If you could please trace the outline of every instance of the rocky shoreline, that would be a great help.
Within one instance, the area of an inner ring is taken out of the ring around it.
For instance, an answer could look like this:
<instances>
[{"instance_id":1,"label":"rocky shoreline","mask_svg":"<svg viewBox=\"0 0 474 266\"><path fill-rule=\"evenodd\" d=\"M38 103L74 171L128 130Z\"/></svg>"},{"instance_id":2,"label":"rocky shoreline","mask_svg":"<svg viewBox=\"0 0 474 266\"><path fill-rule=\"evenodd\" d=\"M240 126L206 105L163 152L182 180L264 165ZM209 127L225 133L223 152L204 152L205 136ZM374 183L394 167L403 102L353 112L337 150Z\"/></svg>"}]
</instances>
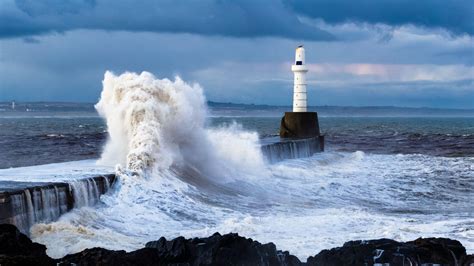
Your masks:
<instances>
[{"instance_id":1,"label":"rocky shoreline","mask_svg":"<svg viewBox=\"0 0 474 266\"><path fill-rule=\"evenodd\" d=\"M278 251L273 243L262 244L249 238L242 237L237 234L229 234L221 235L217 233L209 237L188 239L180 237L168 241L163 237L156 241L148 242L144 248L131 252L109 250L102 248L87 249L75 254L71 254L59 259L53 259L46 255L46 246L33 242L13 225L3 224L0 227L0 265L165 265L318 265L445 265L474 265L474 255L466 255L466 250L459 241L443 238L420 238L413 241L402 242L386 239L347 242L341 247L321 251L317 255L309 257L306 262L302 262L287 251Z\"/></svg>"}]
</instances>

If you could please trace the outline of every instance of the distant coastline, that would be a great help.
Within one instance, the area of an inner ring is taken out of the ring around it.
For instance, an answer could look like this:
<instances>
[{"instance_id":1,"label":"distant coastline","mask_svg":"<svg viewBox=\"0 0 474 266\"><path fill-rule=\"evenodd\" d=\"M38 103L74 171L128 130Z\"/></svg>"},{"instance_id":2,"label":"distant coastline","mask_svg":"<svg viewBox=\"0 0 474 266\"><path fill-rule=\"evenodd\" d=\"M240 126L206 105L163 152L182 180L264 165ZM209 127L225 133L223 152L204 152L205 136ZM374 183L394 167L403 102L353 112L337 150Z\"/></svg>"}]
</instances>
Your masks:
<instances>
[{"instance_id":1,"label":"distant coastline","mask_svg":"<svg viewBox=\"0 0 474 266\"><path fill-rule=\"evenodd\" d=\"M360 116L365 117L389 116L414 117L422 116L435 117L474 117L474 109L439 108L427 107L410 107L388 106L308 106L309 111L317 111L320 116L333 116L356 117ZM16 102L13 110L11 102L0 102L0 113L25 112L32 112L36 113L41 112L76 112L95 113L94 103L66 102ZM211 114L218 115L224 111L229 110L245 113L256 114L260 113L264 115L273 116L278 116L286 110L291 110L291 106L235 103L229 102L221 102L207 101Z\"/></svg>"},{"instance_id":2,"label":"distant coastline","mask_svg":"<svg viewBox=\"0 0 474 266\"><path fill-rule=\"evenodd\" d=\"M326 105L324 106L308 106L308 111L317 111L319 115L324 116L419 116L461 116L474 117L474 109L437 108L427 107L409 107L387 106L332 106ZM208 101L208 106L211 108L227 108L252 110L291 110L291 106L262 105L256 104L226 103Z\"/></svg>"}]
</instances>

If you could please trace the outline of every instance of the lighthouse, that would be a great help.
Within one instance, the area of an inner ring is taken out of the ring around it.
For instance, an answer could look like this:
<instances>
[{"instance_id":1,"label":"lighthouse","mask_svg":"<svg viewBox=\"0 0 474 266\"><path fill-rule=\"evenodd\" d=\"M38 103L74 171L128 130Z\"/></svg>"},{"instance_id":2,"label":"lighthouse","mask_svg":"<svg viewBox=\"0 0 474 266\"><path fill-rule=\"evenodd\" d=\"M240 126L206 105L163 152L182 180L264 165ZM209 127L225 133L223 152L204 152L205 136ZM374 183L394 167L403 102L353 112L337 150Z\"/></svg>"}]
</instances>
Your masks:
<instances>
[{"instance_id":1,"label":"lighthouse","mask_svg":"<svg viewBox=\"0 0 474 266\"><path fill-rule=\"evenodd\" d=\"M307 112L307 94L306 73L309 71L305 64L305 50L302 44L296 48L295 57L295 63L291 67L291 69L294 74L293 99L293 112Z\"/></svg>"},{"instance_id":2,"label":"lighthouse","mask_svg":"<svg viewBox=\"0 0 474 266\"><path fill-rule=\"evenodd\" d=\"M307 93L307 88L306 73L309 71L306 65L305 52L303 45L301 45L296 48L295 55L295 60L291 67L291 71L294 73L293 96L293 105L292 112L285 112L285 113L281 120L280 131L280 138L285 139L311 139L314 145L313 150L320 151L324 151L324 136L320 134L319 122L317 112L308 112L307 101L308 100Z\"/></svg>"}]
</instances>

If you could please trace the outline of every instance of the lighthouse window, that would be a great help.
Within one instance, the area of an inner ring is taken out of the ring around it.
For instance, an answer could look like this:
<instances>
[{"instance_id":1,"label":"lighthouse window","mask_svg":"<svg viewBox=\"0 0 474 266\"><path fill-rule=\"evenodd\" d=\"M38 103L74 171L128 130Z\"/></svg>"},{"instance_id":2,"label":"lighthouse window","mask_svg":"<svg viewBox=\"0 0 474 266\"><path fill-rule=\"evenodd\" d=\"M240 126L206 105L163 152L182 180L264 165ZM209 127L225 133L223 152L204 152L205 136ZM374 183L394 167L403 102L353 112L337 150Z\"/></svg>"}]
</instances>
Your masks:
<instances>
[{"instance_id":1,"label":"lighthouse window","mask_svg":"<svg viewBox=\"0 0 474 266\"><path fill-rule=\"evenodd\" d=\"M302 65L302 61L296 61L296 65Z\"/></svg>"}]
</instances>

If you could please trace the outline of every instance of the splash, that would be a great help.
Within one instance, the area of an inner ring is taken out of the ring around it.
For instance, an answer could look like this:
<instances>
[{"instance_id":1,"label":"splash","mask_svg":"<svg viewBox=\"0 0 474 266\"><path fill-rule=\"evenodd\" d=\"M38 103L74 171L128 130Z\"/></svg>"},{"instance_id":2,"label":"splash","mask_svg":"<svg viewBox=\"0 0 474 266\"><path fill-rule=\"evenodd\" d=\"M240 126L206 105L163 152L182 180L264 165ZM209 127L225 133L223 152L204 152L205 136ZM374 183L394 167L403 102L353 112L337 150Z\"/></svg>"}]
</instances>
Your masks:
<instances>
[{"instance_id":1,"label":"splash","mask_svg":"<svg viewBox=\"0 0 474 266\"><path fill-rule=\"evenodd\" d=\"M229 172L229 168L238 169L253 169L258 166L263 166L263 159L258 146L258 133L247 132L235 125L214 130L205 129L206 116L207 112L206 103L202 88L197 84L189 85L178 77L173 81L166 79L158 79L152 74L146 71L139 74L126 72L118 77L107 70L103 82L103 89L100 100L95 106L101 116L106 119L109 134L109 138L99 163L107 165L119 164L126 167L126 171L140 174L160 172L174 166L179 166L193 169L206 176L221 175Z\"/></svg>"},{"instance_id":2,"label":"splash","mask_svg":"<svg viewBox=\"0 0 474 266\"><path fill-rule=\"evenodd\" d=\"M108 71L104 76L101 98L96 107L100 115L106 119L109 135L109 139L102 154L101 163L108 164L113 164L117 163L125 165L129 170L141 172L147 169L159 169L168 168L172 163L183 159L179 148L185 145L189 145L202 138L202 131L205 119L205 103L201 87L197 85L190 85L184 82L178 77L173 81L166 79L157 79L151 73L143 72L139 75L134 73L127 73L117 76Z\"/></svg>"}]
</instances>

